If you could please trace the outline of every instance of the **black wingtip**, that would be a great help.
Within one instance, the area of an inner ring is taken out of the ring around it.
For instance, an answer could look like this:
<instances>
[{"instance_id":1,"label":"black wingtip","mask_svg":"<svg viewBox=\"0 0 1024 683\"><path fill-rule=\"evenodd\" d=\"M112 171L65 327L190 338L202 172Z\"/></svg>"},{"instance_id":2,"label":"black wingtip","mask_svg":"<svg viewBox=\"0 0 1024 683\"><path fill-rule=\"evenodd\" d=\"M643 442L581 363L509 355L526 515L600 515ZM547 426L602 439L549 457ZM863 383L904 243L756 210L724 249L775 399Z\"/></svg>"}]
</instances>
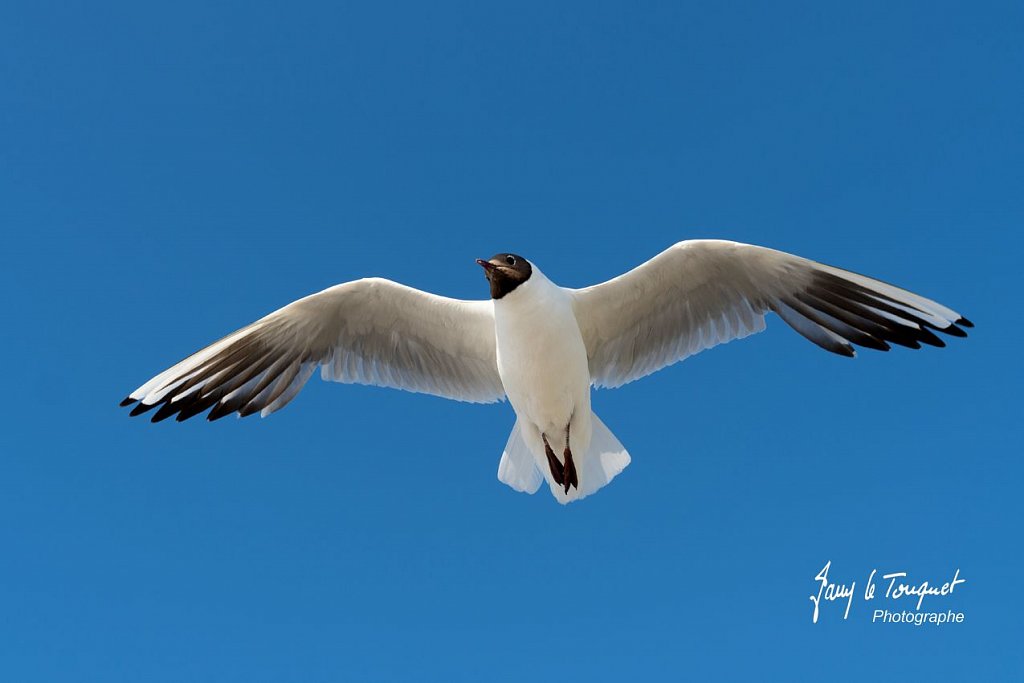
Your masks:
<instances>
[{"instance_id":1,"label":"black wingtip","mask_svg":"<svg viewBox=\"0 0 1024 683\"><path fill-rule=\"evenodd\" d=\"M919 340L924 343L936 347L945 347L946 345L942 339L932 333L926 328L922 326L918 335Z\"/></svg>"},{"instance_id":2,"label":"black wingtip","mask_svg":"<svg viewBox=\"0 0 1024 683\"><path fill-rule=\"evenodd\" d=\"M141 402L133 408L130 412L130 416L134 417L142 414L154 408L157 404L146 404Z\"/></svg>"},{"instance_id":3,"label":"black wingtip","mask_svg":"<svg viewBox=\"0 0 1024 683\"><path fill-rule=\"evenodd\" d=\"M955 323L958 325L962 325L963 327L972 328L975 326L971 321L961 316Z\"/></svg>"},{"instance_id":4,"label":"black wingtip","mask_svg":"<svg viewBox=\"0 0 1024 683\"><path fill-rule=\"evenodd\" d=\"M126 407L136 402L137 400L132 398L128 396L121 401L119 405L121 407Z\"/></svg>"},{"instance_id":5,"label":"black wingtip","mask_svg":"<svg viewBox=\"0 0 1024 683\"><path fill-rule=\"evenodd\" d=\"M161 407L151 418L151 423L158 423L168 418L178 412L181 408L180 404L175 403L171 401L166 401Z\"/></svg>"},{"instance_id":6,"label":"black wingtip","mask_svg":"<svg viewBox=\"0 0 1024 683\"><path fill-rule=\"evenodd\" d=\"M952 323L946 327L941 329L942 332L956 337L967 337L967 333L963 330L959 328L956 324Z\"/></svg>"},{"instance_id":7,"label":"black wingtip","mask_svg":"<svg viewBox=\"0 0 1024 683\"><path fill-rule=\"evenodd\" d=\"M200 397L192 397L191 401L184 402L179 413L175 416L176 421L181 422L208 410L215 405L220 398L216 393Z\"/></svg>"},{"instance_id":8,"label":"black wingtip","mask_svg":"<svg viewBox=\"0 0 1024 683\"><path fill-rule=\"evenodd\" d=\"M240 417L247 417L260 411L259 408L249 404L242 408L238 413Z\"/></svg>"},{"instance_id":9,"label":"black wingtip","mask_svg":"<svg viewBox=\"0 0 1024 683\"><path fill-rule=\"evenodd\" d=\"M223 402L218 402L209 413L207 416L207 420L211 422L218 420L234 412L228 404Z\"/></svg>"}]
</instances>

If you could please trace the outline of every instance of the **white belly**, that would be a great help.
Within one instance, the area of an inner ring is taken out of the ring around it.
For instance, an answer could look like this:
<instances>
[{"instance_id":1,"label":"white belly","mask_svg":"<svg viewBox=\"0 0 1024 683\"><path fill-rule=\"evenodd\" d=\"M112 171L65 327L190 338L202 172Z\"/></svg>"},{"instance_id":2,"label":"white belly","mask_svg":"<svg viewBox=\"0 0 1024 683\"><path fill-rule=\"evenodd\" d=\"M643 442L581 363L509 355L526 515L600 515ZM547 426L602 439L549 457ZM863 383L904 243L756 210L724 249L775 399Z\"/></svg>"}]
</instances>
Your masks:
<instances>
[{"instance_id":1,"label":"white belly","mask_svg":"<svg viewBox=\"0 0 1024 683\"><path fill-rule=\"evenodd\" d=\"M533 335L519 339L510 339L507 344L498 343L498 369L510 402L520 417L527 418L543 431L551 427L565 428L577 407L589 396L589 379L585 350L580 339L578 330L557 332L553 330L551 335ZM589 399L586 406L589 410Z\"/></svg>"},{"instance_id":2,"label":"white belly","mask_svg":"<svg viewBox=\"0 0 1024 683\"><path fill-rule=\"evenodd\" d=\"M583 340L568 300L553 296L525 301L508 301L501 304L525 304L521 306L502 306L502 312L496 311L497 365L506 393L524 428L547 436L550 444L559 454L564 444L566 428L572 424L571 443L574 452L585 452L590 440L590 382L588 360ZM535 450L539 443L534 441L530 446Z\"/></svg>"}]
</instances>

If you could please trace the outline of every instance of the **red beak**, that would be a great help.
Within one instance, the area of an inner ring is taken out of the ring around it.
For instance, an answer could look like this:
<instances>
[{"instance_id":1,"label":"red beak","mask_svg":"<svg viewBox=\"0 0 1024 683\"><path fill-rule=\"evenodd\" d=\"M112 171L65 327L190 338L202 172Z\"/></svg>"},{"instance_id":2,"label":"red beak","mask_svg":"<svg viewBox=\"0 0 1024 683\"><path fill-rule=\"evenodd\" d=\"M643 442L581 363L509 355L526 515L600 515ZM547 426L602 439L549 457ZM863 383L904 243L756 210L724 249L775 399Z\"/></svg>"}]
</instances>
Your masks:
<instances>
[{"instance_id":1,"label":"red beak","mask_svg":"<svg viewBox=\"0 0 1024 683\"><path fill-rule=\"evenodd\" d=\"M493 271L498 267L493 264L489 262L482 259L476 259L476 263L488 271Z\"/></svg>"}]
</instances>

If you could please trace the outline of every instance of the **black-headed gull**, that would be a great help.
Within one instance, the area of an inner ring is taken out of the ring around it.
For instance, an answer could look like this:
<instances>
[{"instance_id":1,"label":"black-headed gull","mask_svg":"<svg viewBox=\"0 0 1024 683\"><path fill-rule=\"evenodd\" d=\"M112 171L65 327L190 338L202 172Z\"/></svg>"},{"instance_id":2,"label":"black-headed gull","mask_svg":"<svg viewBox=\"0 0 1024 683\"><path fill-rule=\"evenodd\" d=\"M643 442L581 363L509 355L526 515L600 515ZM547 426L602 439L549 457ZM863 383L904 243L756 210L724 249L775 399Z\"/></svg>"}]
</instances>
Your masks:
<instances>
[{"instance_id":1,"label":"black-headed gull","mask_svg":"<svg viewBox=\"0 0 1024 683\"><path fill-rule=\"evenodd\" d=\"M773 311L801 335L826 350L854 357L853 344L886 351L891 343L913 348L945 345L933 330L962 338L972 324L950 308L892 285L776 250L718 239L682 241L624 275L581 290L554 285L530 260L508 252L480 261L490 285L491 301L462 301L430 294L385 279L369 278L340 284L294 302L186 358L135 390L122 402L135 416L157 407L153 422L176 416L178 422L210 409L209 421L228 415L270 414L290 402L318 367L325 380L390 387L471 402L495 402L507 397L518 417L499 462L498 479L519 491L534 493L545 478L559 503L574 501L603 487L630 463L630 455L590 408L590 386L617 387L647 375L705 349L764 330L766 313Z\"/></svg>"}]
</instances>

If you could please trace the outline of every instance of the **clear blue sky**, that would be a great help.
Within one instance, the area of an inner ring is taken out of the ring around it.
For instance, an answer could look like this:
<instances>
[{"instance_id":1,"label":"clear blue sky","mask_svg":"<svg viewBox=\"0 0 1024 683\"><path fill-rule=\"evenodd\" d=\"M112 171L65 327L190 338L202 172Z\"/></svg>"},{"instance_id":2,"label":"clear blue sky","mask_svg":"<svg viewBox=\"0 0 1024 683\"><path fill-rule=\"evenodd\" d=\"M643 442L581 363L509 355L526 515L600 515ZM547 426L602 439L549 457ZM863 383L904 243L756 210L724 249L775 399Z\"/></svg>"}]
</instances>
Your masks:
<instances>
[{"instance_id":1,"label":"clear blue sky","mask_svg":"<svg viewBox=\"0 0 1024 683\"><path fill-rule=\"evenodd\" d=\"M1021 527L1020 271L1024 164L1024 14L1019 3L577 3L184 3L7 2L0 6L0 210L5 372L0 437L0 668L10 681L640 680L693 678L1019 679ZM508 250L526 254L562 285L580 286L624 272L677 240L716 236L768 245L893 281L954 307L978 324L972 336L943 350L864 352L854 361L823 353L771 318L767 333L705 353L624 389L595 394L595 408L634 456L626 473L595 497L563 509L548 494L518 495L494 477L513 418L509 405L475 406L393 391L312 381L295 402L272 418L151 424L116 408L124 394L189 352L299 296L351 279L375 274L450 296L484 298L487 290L474 258ZM964 611L966 623L938 628L872 624L860 601L844 623L833 605L811 624L813 577L829 559L837 578L862 582L873 567L937 581L958 569L967 581L953 597L924 604Z\"/></svg>"}]
</instances>

